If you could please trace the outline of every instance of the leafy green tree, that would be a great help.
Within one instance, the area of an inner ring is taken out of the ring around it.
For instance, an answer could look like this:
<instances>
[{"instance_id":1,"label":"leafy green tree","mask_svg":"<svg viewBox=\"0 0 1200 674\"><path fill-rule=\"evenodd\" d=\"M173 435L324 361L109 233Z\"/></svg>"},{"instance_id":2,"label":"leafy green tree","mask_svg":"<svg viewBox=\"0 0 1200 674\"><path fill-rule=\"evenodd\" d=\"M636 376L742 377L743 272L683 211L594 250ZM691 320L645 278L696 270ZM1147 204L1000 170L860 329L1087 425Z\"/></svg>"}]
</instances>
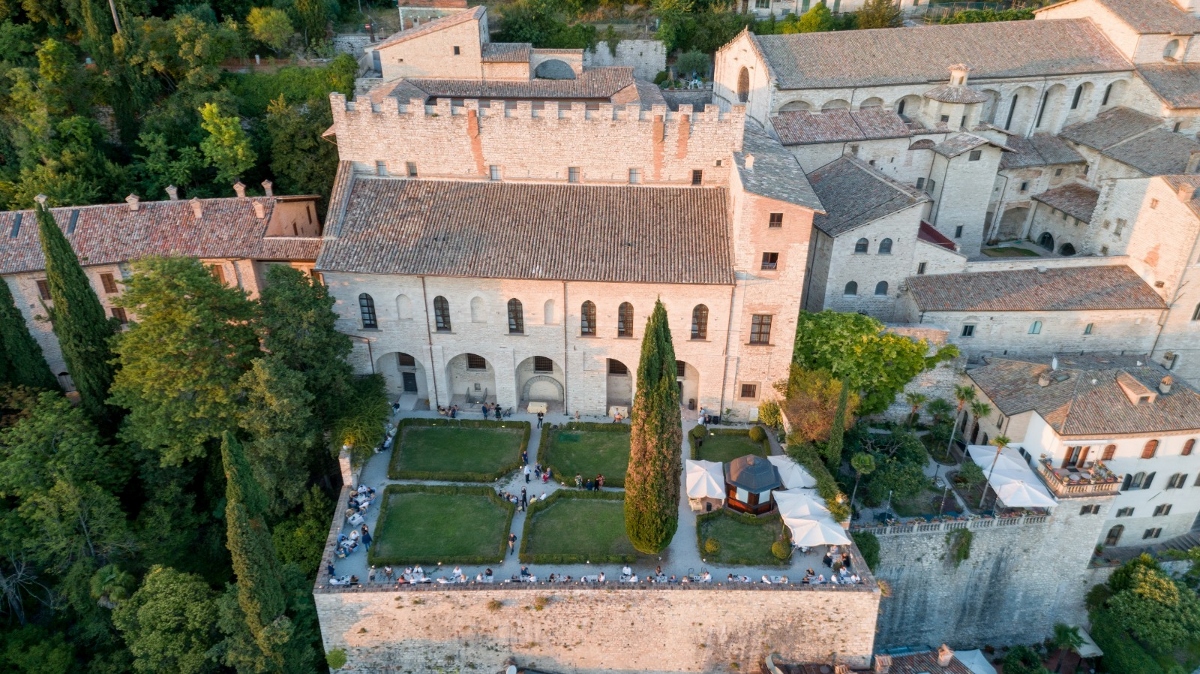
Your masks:
<instances>
[{"instance_id":1,"label":"leafy green tree","mask_svg":"<svg viewBox=\"0 0 1200 674\"><path fill-rule=\"evenodd\" d=\"M351 408L347 405L353 372L346 360L352 349L350 338L336 329L337 316L333 311L334 299L324 285L292 267L276 264L267 270L265 281L258 303L260 334L263 349L282 361L285 366L303 375L305 388L311 396L319 418L327 424L342 412Z\"/></svg>"},{"instance_id":2,"label":"leafy green tree","mask_svg":"<svg viewBox=\"0 0 1200 674\"><path fill-rule=\"evenodd\" d=\"M854 501L859 483L862 476L871 474L876 468L875 460L869 453L862 452L854 455L851 459L851 466L855 473L856 479L855 486L851 496L851 504Z\"/></svg>"},{"instance_id":3,"label":"leafy green tree","mask_svg":"<svg viewBox=\"0 0 1200 674\"><path fill-rule=\"evenodd\" d=\"M197 259L152 257L133 263L133 276L126 281L126 290L117 302L139 317L116 341L114 350L121 366L112 389L112 402L130 410L121 436L159 454L163 466L170 466L208 455L209 443L237 426L239 378L249 369L253 358L260 353L253 323L254 308L242 290L222 285Z\"/></svg>"},{"instance_id":4,"label":"leafy green tree","mask_svg":"<svg viewBox=\"0 0 1200 674\"><path fill-rule=\"evenodd\" d=\"M270 167L275 179L276 187L281 193L296 194L316 194L321 196L318 206L319 215L324 216L331 190L329 176L335 174L338 161L337 146L324 140L321 135L332 123L332 115L328 104L288 104L281 94L268 105L265 121L266 130L270 139L271 157Z\"/></svg>"},{"instance_id":5,"label":"leafy green tree","mask_svg":"<svg viewBox=\"0 0 1200 674\"><path fill-rule=\"evenodd\" d=\"M982 468L972 460L966 460L961 466L959 470L959 478L970 488L982 483L986 479Z\"/></svg>"},{"instance_id":6,"label":"leafy green tree","mask_svg":"<svg viewBox=\"0 0 1200 674\"><path fill-rule=\"evenodd\" d=\"M826 463L834 471L841 465L845 431L847 424L847 416L853 412L849 409L850 401L850 390L848 384L842 381L833 418L828 442L825 445L823 453Z\"/></svg>"},{"instance_id":7,"label":"leafy green tree","mask_svg":"<svg viewBox=\"0 0 1200 674\"><path fill-rule=\"evenodd\" d=\"M834 434L834 422L842 391L846 388L843 383L824 370L810 370L794 364L790 367L787 381L775 383L775 388L783 398L782 411L790 422L791 430L788 441L793 444L827 443ZM845 410L842 416L842 430L853 423L853 418L859 402L858 395L848 390Z\"/></svg>"},{"instance_id":8,"label":"leafy green tree","mask_svg":"<svg viewBox=\"0 0 1200 674\"><path fill-rule=\"evenodd\" d=\"M1058 663L1055 672L1061 672L1066 653L1077 652L1084 642L1078 627L1073 627L1063 623L1056 623L1053 628L1053 634L1049 642L1051 648L1059 651Z\"/></svg>"},{"instance_id":9,"label":"leafy green tree","mask_svg":"<svg viewBox=\"0 0 1200 674\"><path fill-rule=\"evenodd\" d=\"M370 456L370 452L384 440L385 425L392 412L391 406L388 401L385 382L382 375L375 374L353 380L339 416L334 420L332 436L336 448L350 446L357 459L364 459Z\"/></svg>"},{"instance_id":10,"label":"leafy green tree","mask_svg":"<svg viewBox=\"0 0 1200 674\"><path fill-rule=\"evenodd\" d=\"M304 496L301 512L277 524L273 529L273 542L282 563L294 565L306 576L313 576L319 568L325 540L329 527L329 518L334 504L321 491L317 486L313 486Z\"/></svg>"},{"instance_id":11,"label":"leafy green tree","mask_svg":"<svg viewBox=\"0 0 1200 674\"><path fill-rule=\"evenodd\" d=\"M304 494L311 461L307 460L319 443L319 427L312 411L314 396L305 390L303 374L287 368L280 357L272 356L254 360L251 369L242 376L239 382L245 402L239 414L239 426L252 438L247 450L254 477L268 498L268 512L276 517L300 502Z\"/></svg>"},{"instance_id":12,"label":"leafy green tree","mask_svg":"<svg viewBox=\"0 0 1200 674\"><path fill-rule=\"evenodd\" d=\"M60 479L46 491L34 492L24 499L19 511L23 519L38 532L38 541L33 557L51 571L64 572L79 559L90 558L103 562L118 554L131 552L133 545L133 539L128 529L124 514L117 499L111 494L93 483L88 482L74 483Z\"/></svg>"},{"instance_id":13,"label":"leafy green tree","mask_svg":"<svg viewBox=\"0 0 1200 674\"><path fill-rule=\"evenodd\" d=\"M857 27L861 29L901 27L903 23L900 7L895 0L867 0L857 12Z\"/></svg>"},{"instance_id":14,"label":"leafy green tree","mask_svg":"<svg viewBox=\"0 0 1200 674\"><path fill-rule=\"evenodd\" d=\"M76 665L74 651L62 632L52 632L40 626L28 624L7 632L0 633L0 668L15 674L68 674L75 670Z\"/></svg>"},{"instance_id":15,"label":"leafy green tree","mask_svg":"<svg viewBox=\"0 0 1200 674\"><path fill-rule=\"evenodd\" d=\"M908 422L909 426L915 425L919 418L919 412L922 405L927 401L928 397L923 394L915 392L909 392L904 394L905 400L910 406L910 412Z\"/></svg>"},{"instance_id":16,"label":"leafy green tree","mask_svg":"<svg viewBox=\"0 0 1200 674\"><path fill-rule=\"evenodd\" d=\"M102 430L114 430L114 412L106 404L114 375L110 346L114 323L107 316L73 250L51 212L39 206L37 213L41 246L45 259L46 279L53 305L48 308L54 332L58 339L67 369L79 393L82 407Z\"/></svg>"},{"instance_id":17,"label":"leafy green tree","mask_svg":"<svg viewBox=\"0 0 1200 674\"><path fill-rule=\"evenodd\" d=\"M647 554L658 553L669 544L678 526L679 479L682 468L682 429L676 380L676 361L665 307L657 300L646 326L638 369L636 394L631 415L630 461L625 484L625 519L627 535L636 549Z\"/></svg>"},{"instance_id":18,"label":"leafy green tree","mask_svg":"<svg viewBox=\"0 0 1200 674\"><path fill-rule=\"evenodd\" d=\"M125 470L114 450L105 444L95 427L83 412L58 392L42 392L16 423L0 432L0 493L25 499L48 490L57 482L79 483L94 482L113 492L118 491L126 479Z\"/></svg>"},{"instance_id":19,"label":"leafy green tree","mask_svg":"<svg viewBox=\"0 0 1200 674\"><path fill-rule=\"evenodd\" d=\"M30 333L24 317L17 307L7 282L0 280L0 362L0 370L5 380L15 385L49 389L58 389L57 381L46 362L41 349Z\"/></svg>"},{"instance_id":20,"label":"leafy green tree","mask_svg":"<svg viewBox=\"0 0 1200 674\"><path fill-rule=\"evenodd\" d=\"M685 22L695 6L693 0L651 0L651 12L660 21L655 37L663 43L668 54L672 52L680 45Z\"/></svg>"},{"instance_id":21,"label":"leafy green tree","mask_svg":"<svg viewBox=\"0 0 1200 674\"><path fill-rule=\"evenodd\" d=\"M943 347L927 359L928 343L885 331L883 324L865 315L824 311L819 313L801 312L796 332L796 343L793 362L806 369L827 370L836 378L847 380L853 391L861 392L863 398L858 414L867 415L881 412L887 408L908 382L921 372L958 355L957 348L951 345Z\"/></svg>"},{"instance_id":22,"label":"leafy green tree","mask_svg":"<svg viewBox=\"0 0 1200 674\"><path fill-rule=\"evenodd\" d=\"M708 76L711 65L711 61L708 55L698 50L694 49L680 55L677 59L676 64L676 70L680 77L691 77L693 76L703 78Z\"/></svg>"},{"instance_id":23,"label":"leafy green tree","mask_svg":"<svg viewBox=\"0 0 1200 674\"><path fill-rule=\"evenodd\" d=\"M162 199L166 186L173 185L184 192L201 180L208 164L199 149L193 146L175 147L169 143L164 133L147 130L138 135L137 145L140 149L130 167L130 177L138 194L149 199Z\"/></svg>"},{"instance_id":24,"label":"leafy green tree","mask_svg":"<svg viewBox=\"0 0 1200 674\"><path fill-rule=\"evenodd\" d=\"M282 50L295 31L285 11L269 7L252 7L246 19L252 37L270 48L277 54Z\"/></svg>"},{"instance_id":25,"label":"leafy green tree","mask_svg":"<svg viewBox=\"0 0 1200 674\"><path fill-rule=\"evenodd\" d=\"M206 103L199 110L202 119L201 126L210 135L201 142L200 148L211 166L216 169L216 180L221 183L233 183L245 172L256 164L257 157L238 117L222 115L219 107L213 103Z\"/></svg>"},{"instance_id":26,"label":"leafy green tree","mask_svg":"<svg viewBox=\"0 0 1200 674\"><path fill-rule=\"evenodd\" d=\"M118 52L129 65L144 76L156 77L165 91L172 92L181 89L194 90L209 87L217 83L221 75L220 63L240 51L239 36L235 25L206 21L191 13L177 13L171 19L165 19L155 16L131 18L121 35L114 37L114 44Z\"/></svg>"},{"instance_id":27,"label":"leafy green tree","mask_svg":"<svg viewBox=\"0 0 1200 674\"><path fill-rule=\"evenodd\" d=\"M832 13L823 1L818 3L802 14L796 23L795 32L801 33L820 32L825 32L833 30L835 26L835 22Z\"/></svg>"},{"instance_id":28,"label":"leafy green tree","mask_svg":"<svg viewBox=\"0 0 1200 674\"><path fill-rule=\"evenodd\" d=\"M1010 648L1003 661L1005 674L1050 674L1043 666L1041 660L1036 651L1027 646L1021 645Z\"/></svg>"},{"instance_id":29,"label":"leafy green tree","mask_svg":"<svg viewBox=\"0 0 1200 674\"><path fill-rule=\"evenodd\" d=\"M216 663L208 653L218 640L215 628L218 614L214 593L200 576L177 571L168 567L154 566L147 574L140 587L129 600L113 611L113 620L134 656L134 670L140 673L151 674L168 671L183 674L201 674L216 670Z\"/></svg>"},{"instance_id":30,"label":"leafy green tree","mask_svg":"<svg viewBox=\"0 0 1200 674\"><path fill-rule=\"evenodd\" d=\"M1200 598L1182 583L1170 577L1147 555L1142 555L1113 572L1108 584L1111 594L1106 603L1107 616L1119 630L1127 634L1152 653L1169 656L1180 645L1198 642L1197 636L1200 632Z\"/></svg>"},{"instance_id":31,"label":"leafy green tree","mask_svg":"<svg viewBox=\"0 0 1200 674\"><path fill-rule=\"evenodd\" d=\"M325 39L329 18L326 3L322 0L294 0L292 5L296 20L296 24L303 36L307 46L312 46Z\"/></svg>"}]
</instances>

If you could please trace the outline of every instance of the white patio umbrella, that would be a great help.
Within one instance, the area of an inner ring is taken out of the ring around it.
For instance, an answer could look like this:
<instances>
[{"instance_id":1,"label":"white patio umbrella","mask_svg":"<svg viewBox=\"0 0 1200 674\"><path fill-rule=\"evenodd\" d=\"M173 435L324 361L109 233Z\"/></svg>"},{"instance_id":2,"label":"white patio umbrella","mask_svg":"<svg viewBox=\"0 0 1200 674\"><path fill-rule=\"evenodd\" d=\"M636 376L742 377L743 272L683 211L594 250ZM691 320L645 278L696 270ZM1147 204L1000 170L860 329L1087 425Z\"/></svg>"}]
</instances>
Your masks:
<instances>
[{"instance_id":1,"label":"white patio umbrella","mask_svg":"<svg viewBox=\"0 0 1200 674\"><path fill-rule=\"evenodd\" d=\"M812 488L816 486L817 482L808 472L790 457L782 455L767 456L768 461L775 465L785 489Z\"/></svg>"},{"instance_id":2,"label":"white patio umbrella","mask_svg":"<svg viewBox=\"0 0 1200 674\"><path fill-rule=\"evenodd\" d=\"M685 464L686 488L688 498L692 499L713 498L722 500L725 496L725 487L722 463L702 460L687 460Z\"/></svg>"},{"instance_id":3,"label":"white patio umbrella","mask_svg":"<svg viewBox=\"0 0 1200 674\"><path fill-rule=\"evenodd\" d=\"M1029 466L1018 453L1010 448L1006 448L996 457L998 448L990 445L973 445L968 447L968 451L973 461L987 472L992 471L997 473L1004 472L1015 474L1031 473ZM994 470L991 466L995 462Z\"/></svg>"},{"instance_id":4,"label":"white patio umbrella","mask_svg":"<svg viewBox=\"0 0 1200 674\"><path fill-rule=\"evenodd\" d=\"M851 542L842 526L828 518L785 518L784 523L791 531L793 545L803 547L812 547L820 545L846 545Z\"/></svg>"},{"instance_id":5,"label":"white patio umbrella","mask_svg":"<svg viewBox=\"0 0 1200 674\"><path fill-rule=\"evenodd\" d=\"M776 505L782 518L823 518L832 520L832 517L824 501L816 494L815 490L807 489L791 489L787 490L776 490L774 493Z\"/></svg>"},{"instance_id":6,"label":"white patio umbrella","mask_svg":"<svg viewBox=\"0 0 1200 674\"><path fill-rule=\"evenodd\" d=\"M1058 504L1040 483L1025 481L1024 476L997 470L991 476L990 483L1000 501L1007 507L1053 507Z\"/></svg>"}]
</instances>

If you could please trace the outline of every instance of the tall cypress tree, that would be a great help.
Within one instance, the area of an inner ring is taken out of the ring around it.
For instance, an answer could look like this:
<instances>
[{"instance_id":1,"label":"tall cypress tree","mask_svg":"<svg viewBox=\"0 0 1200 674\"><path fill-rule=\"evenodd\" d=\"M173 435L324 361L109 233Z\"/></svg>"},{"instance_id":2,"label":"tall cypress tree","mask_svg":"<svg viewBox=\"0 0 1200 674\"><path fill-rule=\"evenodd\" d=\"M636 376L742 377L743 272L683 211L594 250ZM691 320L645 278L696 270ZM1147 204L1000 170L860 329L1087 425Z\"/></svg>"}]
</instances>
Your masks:
<instances>
[{"instance_id":1,"label":"tall cypress tree","mask_svg":"<svg viewBox=\"0 0 1200 674\"><path fill-rule=\"evenodd\" d=\"M637 377L637 390L631 415L630 460L625 482L625 521L627 534L636 549L647 554L657 553L668 545L677 529L682 465L682 429L676 373L677 367L665 307L658 300L645 328Z\"/></svg>"},{"instance_id":2,"label":"tall cypress tree","mask_svg":"<svg viewBox=\"0 0 1200 674\"><path fill-rule=\"evenodd\" d=\"M48 389L58 389L58 383L46 362L41 348L29 332L24 317L16 306L14 299L6 282L0 279L0 378L13 384Z\"/></svg>"},{"instance_id":3,"label":"tall cypress tree","mask_svg":"<svg viewBox=\"0 0 1200 674\"><path fill-rule=\"evenodd\" d=\"M267 504L265 494L255 479L244 449L228 431L222 441L222 456L226 478L226 507L227 543L237 581L237 598L248 628L263 657L263 666L260 671L284 671L285 654L293 633L293 624L286 614L287 599L282 583L281 566L275 551L270 531L264 519Z\"/></svg>"},{"instance_id":4,"label":"tall cypress tree","mask_svg":"<svg viewBox=\"0 0 1200 674\"><path fill-rule=\"evenodd\" d=\"M41 244L45 259L47 281L53 306L50 313L68 371L80 395L82 407L102 430L112 431L116 423L106 403L114 372L109 341L113 334L113 327L86 276L75 253L52 215L44 205L38 205L37 212Z\"/></svg>"}]
</instances>

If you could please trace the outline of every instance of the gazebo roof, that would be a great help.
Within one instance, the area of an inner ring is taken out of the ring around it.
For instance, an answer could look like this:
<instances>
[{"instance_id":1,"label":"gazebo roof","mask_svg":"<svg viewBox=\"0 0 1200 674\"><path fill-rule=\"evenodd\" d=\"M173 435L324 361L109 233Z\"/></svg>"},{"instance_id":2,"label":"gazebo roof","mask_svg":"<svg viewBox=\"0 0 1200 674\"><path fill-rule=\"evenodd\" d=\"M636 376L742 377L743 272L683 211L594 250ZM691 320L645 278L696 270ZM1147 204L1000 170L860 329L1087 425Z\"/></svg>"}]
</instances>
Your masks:
<instances>
[{"instance_id":1,"label":"gazebo roof","mask_svg":"<svg viewBox=\"0 0 1200 674\"><path fill-rule=\"evenodd\" d=\"M755 455L745 455L725 464L725 476L726 482L749 492L759 493L781 487L782 483L777 470L773 464L763 457Z\"/></svg>"}]
</instances>

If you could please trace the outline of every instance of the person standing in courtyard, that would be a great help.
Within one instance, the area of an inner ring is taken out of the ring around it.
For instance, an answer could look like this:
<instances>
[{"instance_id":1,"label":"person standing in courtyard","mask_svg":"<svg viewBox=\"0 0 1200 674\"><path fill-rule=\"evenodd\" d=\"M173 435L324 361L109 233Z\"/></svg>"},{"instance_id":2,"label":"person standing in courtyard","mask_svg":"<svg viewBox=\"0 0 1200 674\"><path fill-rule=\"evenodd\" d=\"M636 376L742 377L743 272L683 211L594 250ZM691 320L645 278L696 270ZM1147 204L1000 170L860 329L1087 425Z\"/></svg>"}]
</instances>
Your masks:
<instances>
[{"instance_id":1,"label":"person standing in courtyard","mask_svg":"<svg viewBox=\"0 0 1200 674\"><path fill-rule=\"evenodd\" d=\"M515 533L510 532L508 539L509 555L513 554L515 550L516 537Z\"/></svg>"},{"instance_id":2,"label":"person standing in courtyard","mask_svg":"<svg viewBox=\"0 0 1200 674\"><path fill-rule=\"evenodd\" d=\"M522 450L521 457L521 463L527 466L528 462L528 451L526 450Z\"/></svg>"},{"instance_id":3,"label":"person standing in courtyard","mask_svg":"<svg viewBox=\"0 0 1200 674\"><path fill-rule=\"evenodd\" d=\"M496 420L502 420L502 412L500 407L497 402L493 407Z\"/></svg>"},{"instance_id":4,"label":"person standing in courtyard","mask_svg":"<svg viewBox=\"0 0 1200 674\"><path fill-rule=\"evenodd\" d=\"M525 481L528 485L531 479L531 470L527 462L523 470Z\"/></svg>"},{"instance_id":5,"label":"person standing in courtyard","mask_svg":"<svg viewBox=\"0 0 1200 674\"><path fill-rule=\"evenodd\" d=\"M537 428L541 428L543 423L544 417L544 413L539 411L537 414Z\"/></svg>"},{"instance_id":6,"label":"person standing in courtyard","mask_svg":"<svg viewBox=\"0 0 1200 674\"><path fill-rule=\"evenodd\" d=\"M523 509L528 507L528 499L527 492L526 488L522 488L521 493L521 501Z\"/></svg>"}]
</instances>

